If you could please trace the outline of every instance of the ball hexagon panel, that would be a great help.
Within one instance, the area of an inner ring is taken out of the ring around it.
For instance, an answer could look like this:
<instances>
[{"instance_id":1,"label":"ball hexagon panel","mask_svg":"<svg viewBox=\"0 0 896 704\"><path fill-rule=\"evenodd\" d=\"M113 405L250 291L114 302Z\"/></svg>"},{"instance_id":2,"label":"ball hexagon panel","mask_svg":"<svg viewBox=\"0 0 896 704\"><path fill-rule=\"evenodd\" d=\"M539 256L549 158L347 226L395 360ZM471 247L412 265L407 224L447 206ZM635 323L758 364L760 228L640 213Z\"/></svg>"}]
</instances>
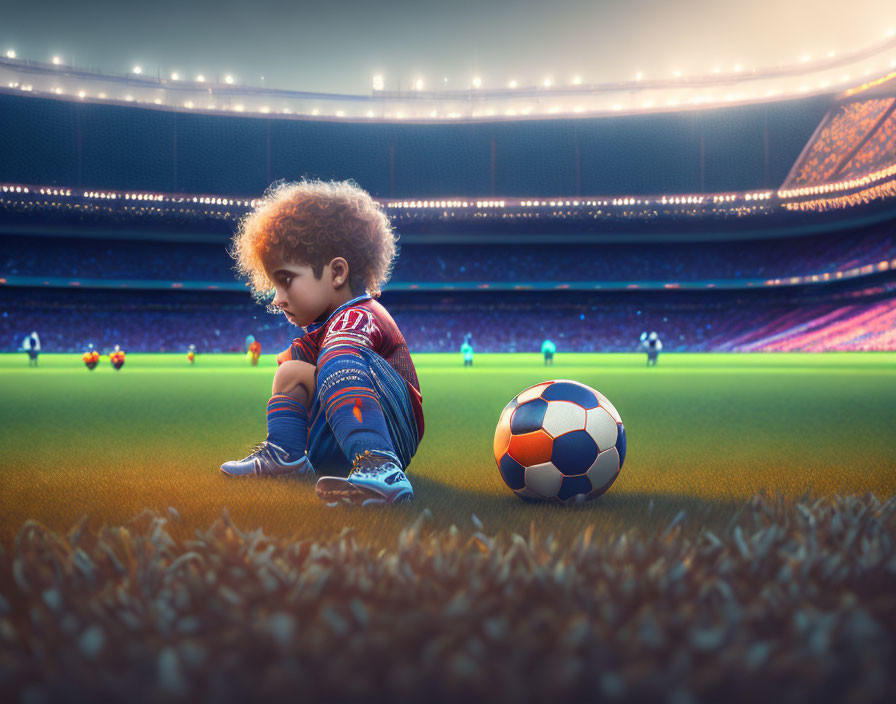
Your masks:
<instances>
[{"instance_id":1,"label":"ball hexagon panel","mask_svg":"<svg viewBox=\"0 0 896 704\"><path fill-rule=\"evenodd\" d=\"M611 416L606 409L600 407L588 410L587 415L586 429L596 442L601 451L608 449L616 444L619 432L617 423Z\"/></svg>"},{"instance_id":2,"label":"ball hexagon panel","mask_svg":"<svg viewBox=\"0 0 896 704\"><path fill-rule=\"evenodd\" d=\"M575 403L587 410L599 406L599 400L595 393L591 388L577 382L566 380L558 380L549 385L541 394L541 397L549 401L567 401Z\"/></svg>"},{"instance_id":3,"label":"ball hexagon panel","mask_svg":"<svg viewBox=\"0 0 896 704\"><path fill-rule=\"evenodd\" d=\"M543 391L552 382L546 382L532 386L516 396L515 400L520 404L524 403L533 399L540 397Z\"/></svg>"},{"instance_id":4,"label":"ball hexagon panel","mask_svg":"<svg viewBox=\"0 0 896 704\"><path fill-rule=\"evenodd\" d=\"M519 490L525 488L525 467L516 461L507 454L504 454L499 463L499 469L502 477L507 485L514 490Z\"/></svg>"},{"instance_id":5,"label":"ball hexagon panel","mask_svg":"<svg viewBox=\"0 0 896 704\"><path fill-rule=\"evenodd\" d=\"M600 402L600 406L604 407L611 416L617 423L621 423L621 417L617 410L609 400L604 395L597 391L595 391Z\"/></svg>"},{"instance_id":6,"label":"ball hexagon panel","mask_svg":"<svg viewBox=\"0 0 896 704\"><path fill-rule=\"evenodd\" d=\"M575 430L581 430L585 428L586 412L584 408L575 403L563 401L546 402L546 408L541 427L550 435L555 438L565 433Z\"/></svg>"},{"instance_id":7,"label":"ball hexagon panel","mask_svg":"<svg viewBox=\"0 0 896 704\"><path fill-rule=\"evenodd\" d=\"M563 476L559 470L550 462L547 462L533 466L528 466L525 471L525 480L526 488L530 489L540 496L547 499L555 498L560 488Z\"/></svg>"},{"instance_id":8,"label":"ball hexagon panel","mask_svg":"<svg viewBox=\"0 0 896 704\"><path fill-rule=\"evenodd\" d=\"M577 495L587 495L592 492L593 487L588 476L583 474L576 476L565 476L562 481L560 489L558 492L557 497L560 501L567 502L575 499Z\"/></svg>"},{"instance_id":9,"label":"ball hexagon panel","mask_svg":"<svg viewBox=\"0 0 896 704\"><path fill-rule=\"evenodd\" d=\"M588 471L597 459L598 453L598 446L590 434L584 430L579 430L564 434L554 439L551 455L551 462L565 475L581 475Z\"/></svg>"},{"instance_id":10,"label":"ball hexagon panel","mask_svg":"<svg viewBox=\"0 0 896 704\"><path fill-rule=\"evenodd\" d=\"M600 453L594 463L588 471L587 474L595 491L599 494L607 490L618 474L620 469L619 455L614 446L613 447Z\"/></svg>"},{"instance_id":11,"label":"ball hexagon panel","mask_svg":"<svg viewBox=\"0 0 896 704\"><path fill-rule=\"evenodd\" d=\"M541 464L550 461L553 441L544 431L539 430L535 432L511 436L507 453L515 460L525 467Z\"/></svg>"},{"instance_id":12,"label":"ball hexagon panel","mask_svg":"<svg viewBox=\"0 0 896 704\"><path fill-rule=\"evenodd\" d=\"M541 398L536 399L520 404L513 412L511 418L510 427L512 434L521 434L535 432L543 427L543 421L549 404Z\"/></svg>"}]
</instances>

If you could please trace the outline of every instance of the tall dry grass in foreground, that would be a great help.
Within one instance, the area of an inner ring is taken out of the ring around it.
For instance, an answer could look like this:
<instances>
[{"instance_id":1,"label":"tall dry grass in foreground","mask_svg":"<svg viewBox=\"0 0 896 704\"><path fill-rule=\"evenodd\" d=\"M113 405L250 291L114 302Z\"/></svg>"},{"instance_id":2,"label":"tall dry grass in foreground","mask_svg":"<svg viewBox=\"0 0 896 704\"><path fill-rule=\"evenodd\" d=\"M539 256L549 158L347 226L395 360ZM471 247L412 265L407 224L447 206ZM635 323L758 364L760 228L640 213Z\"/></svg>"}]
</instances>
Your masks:
<instances>
[{"instance_id":1,"label":"tall dry grass in foreground","mask_svg":"<svg viewBox=\"0 0 896 704\"><path fill-rule=\"evenodd\" d=\"M29 521L0 556L0 697L5 701L235 701L268 698L310 701L345 699L518 702L578 700L700 702L812 701L877 702L896 701L896 499L883 503L872 495L793 501L759 495L747 503L726 531L688 536L681 528L681 515L656 534L596 535L592 525L567 544L532 527L527 535L493 536L480 523L472 531L432 529L427 510L402 532L394 548L375 551L349 530L327 542L287 540L237 528L226 514L193 540L177 541L166 530L177 515L142 514L126 525L89 532L83 522L63 536Z\"/></svg>"}]
</instances>

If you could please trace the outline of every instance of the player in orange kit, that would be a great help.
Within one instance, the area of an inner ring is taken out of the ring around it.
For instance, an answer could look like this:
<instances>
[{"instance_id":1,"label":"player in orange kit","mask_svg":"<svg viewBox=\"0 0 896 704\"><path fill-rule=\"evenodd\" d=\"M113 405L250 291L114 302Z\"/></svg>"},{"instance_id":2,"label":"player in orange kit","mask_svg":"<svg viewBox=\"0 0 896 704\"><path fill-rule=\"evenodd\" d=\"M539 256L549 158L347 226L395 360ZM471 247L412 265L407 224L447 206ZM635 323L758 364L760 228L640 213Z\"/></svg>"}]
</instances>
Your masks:
<instances>
[{"instance_id":1,"label":"player in orange kit","mask_svg":"<svg viewBox=\"0 0 896 704\"><path fill-rule=\"evenodd\" d=\"M82 355L82 359L89 370L95 369L100 359L100 355L94 348L92 343L89 343L87 351Z\"/></svg>"},{"instance_id":2,"label":"player in orange kit","mask_svg":"<svg viewBox=\"0 0 896 704\"><path fill-rule=\"evenodd\" d=\"M249 345L249 352L251 356L251 362L253 366L257 366L262 348L261 343L255 340Z\"/></svg>"},{"instance_id":3,"label":"player in orange kit","mask_svg":"<svg viewBox=\"0 0 896 704\"><path fill-rule=\"evenodd\" d=\"M109 354L109 358L112 365L116 371L120 370L123 365L125 361L125 353L121 350L119 345L116 345L114 350Z\"/></svg>"},{"instance_id":4,"label":"player in orange kit","mask_svg":"<svg viewBox=\"0 0 896 704\"><path fill-rule=\"evenodd\" d=\"M188 349L187 358L191 365L195 362L196 349L195 345L191 344Z\"/></svg>"}]
</instances>

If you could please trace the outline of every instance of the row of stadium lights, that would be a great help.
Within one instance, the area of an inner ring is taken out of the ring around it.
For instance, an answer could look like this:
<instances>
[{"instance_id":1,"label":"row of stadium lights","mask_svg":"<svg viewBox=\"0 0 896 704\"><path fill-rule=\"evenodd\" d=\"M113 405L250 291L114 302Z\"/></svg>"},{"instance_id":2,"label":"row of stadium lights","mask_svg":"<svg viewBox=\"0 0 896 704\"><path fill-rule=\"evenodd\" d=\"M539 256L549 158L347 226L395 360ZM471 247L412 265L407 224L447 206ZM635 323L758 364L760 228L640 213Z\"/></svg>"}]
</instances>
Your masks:
<instances>
[{"instance_id":1,"label":"row of stadium lights","mask_svg":"<svg viewBox=\"0 0 896 704\"><path fill-rule=\"evenodd\" d=\"M596 107L575 106L571 109L551 106L536 112L530 107L500 111L492 108L481 111L474 111L471 116L475 118L504 116L509 117L536 115L550 115L619 112L625 109L639 109L649 110L661 107L697 106L787 95L782 90L770 89L763 94L729 93L723 97L709 96L695 96L686 100L669 99L660 104L652 100L643 101L639 106L624 106L618 103ZM208 103L203 107L188 99L180 105L189 111L197 108L205 110L267 115L273 114L347 117L345 110L337 110L332 113L321 113L320 108L314 108L309 112L296 111L284 108L278 113L266 105L254 110L247 110L245 104L223 105ZM384 113L379 117L400 120L417 117L399 111L394 113ZM8 82L8 87L26 92L33 92L33 85ZM371 119L378 117L376 111L368 110L363 113L353 114L352 118L365 117ZM441 114L442 118L457 119L468 115L454 111ZM150 103L138 100L131 94L126 94L117 99L127 102ZM830 87L830 81L822 81L815 87L820 90ZM82 100L89 97L87 91L79 90L75 95ZM151 103L159 106L168 105L161 98L154 98ZM804 84L795 92L806 93L810 91L811 86ZM427 115L437 120L440 116L439 110L433 109ZM51 92L56 95L66 95L62 87L55 87ZM98 92L96 98L103 100L109 99L107 92ZM850 80L850 74L845 74L839 81L844 83ZM896 59L892 59L890 66L896 68Z\"/></svg>"},{"instance_id":2,"label":"row of stadium lights","mask_svg":"<svg viewBox=\"0 0 896 704\"><path fill-rule=\"evenodd\" d=\"M657 204L668 205L702 205L710 196L698 195L663 196L655 200L626 197L602 200L521 200L516 206L504 200L421 200L389 201L385 206L391 209L422 209L467 208L488 209L512 207L559 207L624 206ZM259 199L235 199L211 196L174 197L162 194L106 191L83 191L80 195L85 198L101 200L114 200L118 199L145 202L193 203L207 205L254 207L259 203ZM777 191L778 198L785 199L824 194L867 186L873 183L896 175L896 164L863 177L829 184ZM716 194L711 196L712 203L730 203L742 198L745 202L767 201L775 194L772 190L739 194ZM71 196L73 190L62 188L39 188L40 195ZM29 187L5 183L1 188L4 193L30 193Z\"/></svg>"}]
</instances>

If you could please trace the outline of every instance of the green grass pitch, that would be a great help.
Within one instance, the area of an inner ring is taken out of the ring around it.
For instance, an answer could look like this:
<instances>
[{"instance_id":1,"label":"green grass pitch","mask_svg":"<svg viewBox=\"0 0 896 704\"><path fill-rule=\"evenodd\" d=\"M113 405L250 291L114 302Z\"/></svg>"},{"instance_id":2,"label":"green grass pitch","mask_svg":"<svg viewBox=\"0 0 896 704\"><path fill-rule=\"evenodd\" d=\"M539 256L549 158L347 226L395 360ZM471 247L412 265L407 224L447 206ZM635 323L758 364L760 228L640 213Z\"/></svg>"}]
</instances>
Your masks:
<instances>
[{"instance_id":1,"label":"green grass pitch","mask_svg":"<svg viewBox=\"0 0 896 704\"><path fill-rule=\"evenodd\" d=\"M25 354L0 354L0 539L8 543L26 519L35 519L56 530L67 530L85 513L93 527L124 522L147 507L165 514L171 506L180 514L171 531L186 538L210 524L226 508L237 525L282 535L332 537L351 524L374 544L393 545L399 531L424 508L430 508L436 526L469 526L474 513L490 531L528 532L530 523L570 537L590 523L603 532L663 527L684 508L686 529L727 524L748 498L761 491L788 496L874 493L883 498L896 494L896 354L663 354L657 368L645 368L643 354L558 354L554 368L544 367L540 355L476 355L474 368L464 369L459 355L416 355L426 415L426 434L409 471L417 495L414 504L386 509L329 509L314 495L312 483L293 480L226 480L217 470L222 461L243 457L250 446L265 437L265 407L276 362L268 355L253 369L242 355L200 355L192 368L183 355L129 354L124 369L115 373L106 358L90 373L77 355L41 355L39 369L28 368ZM628 454L620 477L606 495L580 509L522 504L502 483L492 456L492 439L499 412L514 395L531 384L554 378L576 379L607 394L621 414L627 432Z\"/></svg>"}]
</instances>

